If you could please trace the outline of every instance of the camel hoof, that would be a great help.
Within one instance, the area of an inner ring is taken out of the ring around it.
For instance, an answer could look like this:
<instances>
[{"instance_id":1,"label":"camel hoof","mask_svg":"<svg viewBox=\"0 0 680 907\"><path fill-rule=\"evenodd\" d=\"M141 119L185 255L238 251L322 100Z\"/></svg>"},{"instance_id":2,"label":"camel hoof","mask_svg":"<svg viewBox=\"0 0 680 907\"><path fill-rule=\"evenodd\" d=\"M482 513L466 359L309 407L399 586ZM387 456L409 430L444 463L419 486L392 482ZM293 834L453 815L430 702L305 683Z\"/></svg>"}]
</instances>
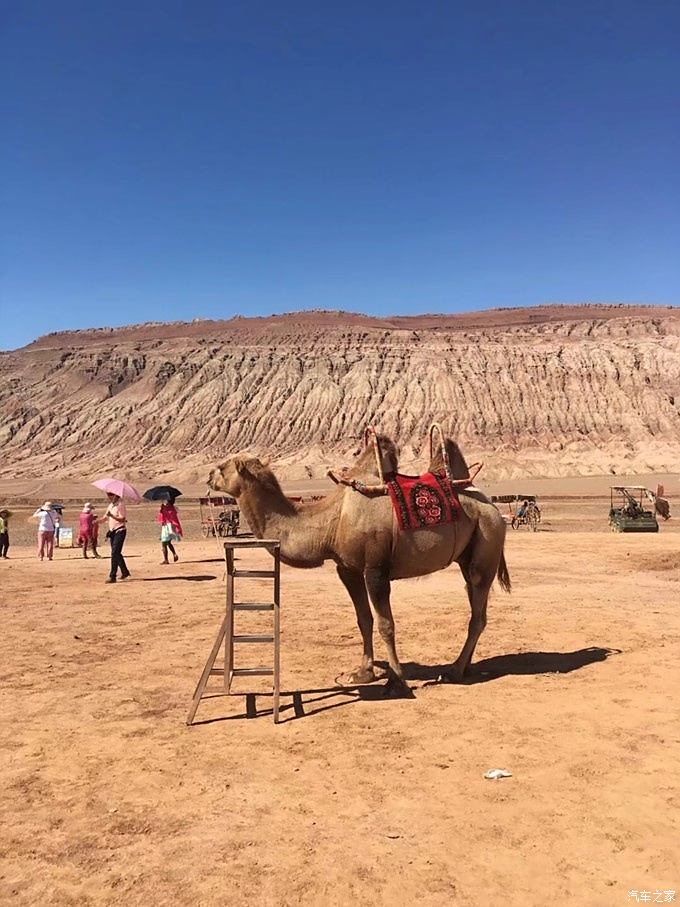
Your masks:
<instances>
[{"instance_id":1,"label":"camel hoof","mask_svg":"<svg viewBox=\"0 0 680 907\"><path fill-rule=\"evenodd\" d=\"M405 681L395 678L390 678L383 688L382 694L384 699L402 699L407 698L411 699L415 697L412 691Z\"/></svg>"},{"instance_id":2,"label":"camel hoof","mask_svg":"<svg viewBox=\"0 0 680 907\"><path fill-rule=\"evenodd\" d=\"M439 675L438 682L444 684L460 684L464 682L464 671L459 669L452 669Z\"/></svg>"},{"instance_id":3,"label":"camel hoof","mask_svg":"<svg viewBox=\"0 0 680 907\"><path fill-rule=\"evenodd\" d=\"M369 684L379 679L374 670L364 668L360 668L350 673L348 680L349 684L358 685Z\"/></svg>"},{"instance_id":4,"label":"camel hoof","mask_svg":"<svg viewBox=\"0 0 680 907\"><path fill-rule=\"evenodd\" d=\"M347 674L338 675L335 679L335 683L340 686L349 688L372 683L381 678L371 669L363 668L359 668Z\"/></svg>"}]
</instances>

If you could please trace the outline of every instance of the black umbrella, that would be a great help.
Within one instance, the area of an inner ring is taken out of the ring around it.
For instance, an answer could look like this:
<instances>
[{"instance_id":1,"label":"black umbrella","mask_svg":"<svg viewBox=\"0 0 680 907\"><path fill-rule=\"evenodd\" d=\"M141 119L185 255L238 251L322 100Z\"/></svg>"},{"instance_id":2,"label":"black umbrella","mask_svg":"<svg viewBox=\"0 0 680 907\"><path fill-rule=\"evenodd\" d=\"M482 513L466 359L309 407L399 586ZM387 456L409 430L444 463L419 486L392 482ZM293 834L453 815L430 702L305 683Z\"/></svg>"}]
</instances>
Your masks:
<instances>
[{"instance_id":1,"label":"black umbrella","mask_svg":"<svg viewBox=\"0 0 680 907\"><path fill-rule=\"evenodd\" d=\"M159 485L151 488L144 492L143 498L150 501L173 501L178 497L182 495L181 491L171 486L163 485Z\"/></svg>"}]
</instances>

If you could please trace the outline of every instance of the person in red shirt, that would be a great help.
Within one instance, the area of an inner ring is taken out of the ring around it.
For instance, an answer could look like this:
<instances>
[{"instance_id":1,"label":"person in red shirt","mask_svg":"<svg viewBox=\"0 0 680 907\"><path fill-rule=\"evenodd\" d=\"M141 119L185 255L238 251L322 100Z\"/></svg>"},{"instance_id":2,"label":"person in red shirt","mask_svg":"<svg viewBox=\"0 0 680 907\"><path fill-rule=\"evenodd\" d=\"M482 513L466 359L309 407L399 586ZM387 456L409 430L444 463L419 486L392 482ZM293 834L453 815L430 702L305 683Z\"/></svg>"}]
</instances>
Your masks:
<instances>
[{"instance_id":1,"label":"person in red shirt","mask_svg":"<svg viewBox=\"0 0 680 907\"><path fill-rule=\"evenodd\" d=\"M173 499L166 502L162 502L156 518L157 523L159 523L161 528L160 533L160 538L163 556L162 564L169 564L168 552L172 553L174 562L178 561L178 556L172 543L181 540L183 533L182 527L179 518Z\"/></svg>"},{"instance_id":2,"label":"person in red shirt","mask_svg":"<svg viewBox=\"0 0 680 907\"><path fill-rule=\"evenodd\" d=\"M88 546L90 546L94 557L99 558L100 556L97 551L97 542L98 528L95 515L91 505L88 501L84 506L79 518L79 529L78 544L82 546L83 556L87 560L87 554Z\"/></svg>"}]
</instances>

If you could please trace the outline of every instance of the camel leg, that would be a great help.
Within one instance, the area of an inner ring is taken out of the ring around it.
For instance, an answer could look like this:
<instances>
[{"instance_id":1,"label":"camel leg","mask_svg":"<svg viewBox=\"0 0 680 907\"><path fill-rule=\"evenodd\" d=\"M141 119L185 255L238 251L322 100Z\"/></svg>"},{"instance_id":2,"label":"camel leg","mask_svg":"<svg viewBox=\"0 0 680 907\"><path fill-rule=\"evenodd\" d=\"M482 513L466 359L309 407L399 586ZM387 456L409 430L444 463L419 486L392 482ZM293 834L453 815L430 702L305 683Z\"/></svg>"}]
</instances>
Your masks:
<instances>
[{"instance_id":1,"label":"camel leg","mask_svg":"<svg viewBox=\"0 0 680 907\"><path fill-rule=\"evenodd\" d=\"M358 684L369 683L377 679L374 669L373 634L373 627L374 621L369 602L364 578L361 573L349 569L340 563L337 567L337 572L353 602L359 627L363 642L363 654L361 666L352 672L347 680L351 684Z\"/></svg>"},{"instance_id":2,"label":"camel leg","mask_svg":"<svg viewBox=\"0 0 680 907\"><path fill-rule=\"evenodd\" d=\"M489 592L495 575L495 570L489 574L488 570L481 570L474 565L461 562L459 565L466 582L466 587L471 609L471 615L469 623L467 637L460 653L453 665L445 674L446 679L452 682L461 682L469 666L479 639L486 625L486 615Z\"/></svg>"},{"instance_id":3,"label":"camel leg","mask_svg":"<svg viewBox=\"0 0 680 907\"><path fill-rule=\"evenodd\" d=\"M377 617L379 631L387 649L390 670L387 684L385 688L386 695L397 697L412 695L404 679L402 668L397 655L395 639L395 626L390 603L390 581L387 573L379 568L366 568L364 575L366 588Z\"/></svg>"}]
</instances>

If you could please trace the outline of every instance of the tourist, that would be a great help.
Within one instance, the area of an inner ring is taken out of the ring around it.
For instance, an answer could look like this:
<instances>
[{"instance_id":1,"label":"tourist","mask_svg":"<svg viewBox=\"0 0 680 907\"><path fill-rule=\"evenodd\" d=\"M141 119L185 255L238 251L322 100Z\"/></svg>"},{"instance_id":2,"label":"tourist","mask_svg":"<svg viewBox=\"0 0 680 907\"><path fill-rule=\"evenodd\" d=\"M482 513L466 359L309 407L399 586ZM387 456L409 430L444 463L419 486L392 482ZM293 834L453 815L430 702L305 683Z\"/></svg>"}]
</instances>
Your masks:
<instances>
[{"instance_id":1,"label":"tourist","mask_svg":"<svg viewBox=\"0 0 680 907\"><path fill-rule=\"evenodd\" d=\"M10 544L9 531L9 520L11 516L11 512L5 508L0 511L0 558L7 559Z\"/></svg>"},{"instance_id":2,"label":"tourist","mask_svg":"<svg viewBox=\"0 0 680 907\"><path fill-rule=\"evenodd\" d=\"M56 506L53 505L54 519L55 526L54 533L54 544L58 549L60 546L60 534L63 511L62 507Z\"/></svg>"},{"instance_id":3,"label":"tourist","mask_svg":"<svg viewBox=\"0 0 680 907\"><path fill-rule=\"evenodd\" d=\"M98 517L95 506L91 505L91 510L93 519L92 528L92 545L95 557L99 558L100 557L97 550L98 548L99 524Z\"/></svg>"},{"instance_id":4,"label":"tourist","mask_svg":"<svg viewBox=\"0 0 680 907\"><path fill-rule=\"evenodd\" d=\"M83 557L87 559L87 554L88 546L91 546L93 556L96 558L100 557L97 551L97 543L96 538L97 526L95 514L93 512L91 503L87 502L84 506L79 518L79 529L78 544L82 547Z\"/></svg>"},{"instance_id":5,"label":"tourist","mask_svg":"<svg viewBox=\"0 0 680 907\"><path fill-rule=\"evenodd\" d=\"M110 574L105 583L115 583L117 579L117 572L120 570L122 580L126 580L131 575L123 558L122 551L126 536L126 527L127 521L125 504L120 497L112 493L107 493L109 504L105 513L98 522L108 521L108 528L107 537L110 541L111 547L111 561Z\"/></svg>"},{"instance_id":6,"label":"tourist","mask_svg":"<svg viewBox=\"0 0 680 907\"><path fill-rule=\"evenodd\" d=\"M174 562L178 561L178 556L173 545L173 541L180 541L183 534L182 528L174 502L174 498L166 502L162 502L156 520L161 525L160 536L163 558L162 564L169 564L168 552L172 553Z\"/></svg>"},{"instance_id":7,"label":"tourist","mask_svg":"<svg viewBox=\"0 0 680 907\"><path fill-rule=\"evenodd\" d=\"M54 539L56 527L56 518L50 501L46 501L41 508L35 511L31 518L38 520L38 556L41 562L46 557L50 562L53 558Z\"/></svg>"}]
</instances>

